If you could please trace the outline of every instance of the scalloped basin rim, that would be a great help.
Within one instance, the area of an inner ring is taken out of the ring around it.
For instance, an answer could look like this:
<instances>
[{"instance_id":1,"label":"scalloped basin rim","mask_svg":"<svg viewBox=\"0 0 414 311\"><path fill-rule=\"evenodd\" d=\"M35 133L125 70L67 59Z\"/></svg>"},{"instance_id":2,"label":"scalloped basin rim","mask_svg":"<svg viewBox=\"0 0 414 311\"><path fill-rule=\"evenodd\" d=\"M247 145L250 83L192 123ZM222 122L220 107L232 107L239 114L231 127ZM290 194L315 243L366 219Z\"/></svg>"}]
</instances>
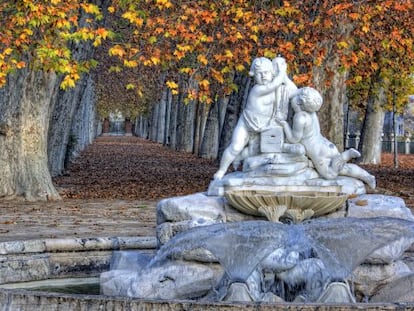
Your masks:
<instances>
[{"instance_id":1,"label":"scalloped basin rim","mask_svg":"<svg viewBox=\"0 0 414 311\"><path fill-rule=\"evenodd\" d=\"M233 207L244 213L259 216L263 216L263 213L259 212L259 208L270 206L285 205L289 209L301 209L299 210L312 209L314 212L314 217L320 216L334 212L341 208L348 197L348 194L335 192L312 191L280 192L257 190L233 190L225 192L225 197Z\"/></svg>"}]
</instances>

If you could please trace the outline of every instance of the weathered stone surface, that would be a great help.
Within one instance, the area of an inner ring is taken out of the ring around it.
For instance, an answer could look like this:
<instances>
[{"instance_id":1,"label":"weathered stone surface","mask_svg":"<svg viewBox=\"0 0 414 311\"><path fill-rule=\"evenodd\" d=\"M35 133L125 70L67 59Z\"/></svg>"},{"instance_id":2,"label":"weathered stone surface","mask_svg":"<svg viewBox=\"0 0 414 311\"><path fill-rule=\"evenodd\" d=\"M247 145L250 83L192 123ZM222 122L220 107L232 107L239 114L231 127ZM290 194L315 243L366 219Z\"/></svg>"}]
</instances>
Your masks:
<instances>
[{"instance_id":1,"label":"weathered stone surface","mask_svg":"<svg viewBox=\"0 0 414 311\"><path fill-rule=\"evenodd\" d=\"M369 304L364 303L352 304L340 304L336 305L332 304L295 304L279 302L275 303L254 304L224 303L215 303L195 301L165 301L132 299L119 297L88 295L67 295L36 292L30 292L19 290L0 290L0 305L3 311L34 311L33 306L36 306L36 311L50 311L54 310L65 311L94 311L98 310L117 311L145 311L149 310L166 311L204 311L208 310L215 311L284 311L289 310L316 311L333 311L331 310L344 311L364 310L375 311L384 310L391 311L412 310L413 304L408 304L404 305L400 304L385 303Z\"/></svg>"},{"instance_id":2,"label":"weathered stone surface","mask_svg":"<svg viewBox=\"0 0 414 311\"><path fill-rule=\"evenodd\" d=\"M414 238L403 237L398 240L383 247L382 247L375 251L369 256L365 259L364 263L379 264L383 264L390 263L401 258L404 253L414 242Z\"/></svg>"},{"instance_id":3,"label":"weathered stone surface","mask_svg":"<svg viewBox=\"0 0 414 311\"><path fill-rule=\"evenodd\" d=\"M241 212L234 208L226 201L225 207L226 218L227 222L234 222L243 221L254 220L258 220L263 219L261 220L266 220L266 217L254 216L241 213Z\"/></svg>"},{"instance_id":4,"label":"weathered stone surface","mask_svg":"<svg viewBox=\"0 0 414 311\"><path fill-rule=\"evenodd\" d=\"M178 221L195 220L201 218L217 221L223 221L225 217L223 206L224 202L222 197L208 196L202 192L190 195L170 198L162 200L157 204L157 225L166 221L180 222Z\"/></svg>"},{"instance_id":5,"label":"weathered stone surface","mask_svg":"<svg viewBox=\"0 0 414 311\"><path fill-rule=\"evenodd\" d=\"M199 217L193 220L188 220L176 222L166 222L162 223L157 226L157 236L159 245L163 245L178 233L183 232L195 227L211 225L211 224L223 222L219 219L215 221L210 219L206 219L201 217ZM193 210L193 216L196 217L196 212L197 211ZM203 210L201 210L199 214L203 214Z\"/></svg>"},{"instance_id":6,"label":"weathered stone surface","mask_svg":"<svg viewBox=\"0 0 414 311\"><path fill-rule=\"evenodd\" d=\"M365 194L366 192L365 187L363 182L357 179L350 177L344 176L340 176L335 179L329 180L328 179L316 178L310 179L305 182L306 185L313 186L323 187L332 186L337 186L341 187L341 192L348 194Z\"/></svg>"},{"instance_id":7,"label":"weathered stone surface","mask_svg":"<svg viewBox=\"0 0 414 311\"><path fill-rule=\"evenodd\" d=\"M405 277L398 279L395 281L388 284L384 287L379 290L377 294L370 298L370 302L377 303L391 302L408 303L414 303L414 273L413 273Z\"/></svg>"},{"instance_id":8,"label":"weathered stone surface","mask_svg":"<svg viewBox=\"0 0 414 311\"><path fill-rule=\"evenodd\" d=\"M398 197L378 194L364 194L357 197L349 199L348 204L349 204L348 211L348 217L353 217L364 218L384 216L405 219L414 221L414 217L410 210L406 206L404 200Z\"/></svg>"},{"instance_id":9,"label":"weathered stone surface","mask_svg":"<svg viewBox=\"0 0 414 311\"><path fill-rule=\"evenodd\" d=\"M160 267L149 268L138 275L130 272L129 276L124 270L118 274L110 272L108 274L104 273L102 277L103 281L102 290L105 295L109 295L113 294L138 298L157 299L184 299L200 297L208 292L217 282L214 270L204 265L193 263L170 262ZM118 282L121 277L124 284ZM119 289L121 292L116 293Z\"/></svg>"},{"instance_id":10,"label":"weathered stone surface","mask_svg":"<svg viewBox=\"0 0 414 311\"><path fill-rule=\"evenodd\" d=\"M352 281L354 284L356 292L362 297L369 297L375 295L379 289L383 287L387 284L393 282L398 279L411 274L411 270L404 262L400 261L395 261L390 264L380 265L376 265L364 264L357 267L354 271Z\"/></svg>"},{"instance_id":11,"label":"weathered stone surface","mask_svg":"<svg viewBox=\"0 0 414 311\"><path fill-rule=\"evenodd\" d=\"M414 221L414 217L410 210L406 207L403 199L397 197L373 194L365 194L348 200L348 210L347 217L368 218L383 216L404 219ZM380 263L390 263L400 258L405 251L410 248L414 242L414 238L402 237L400 239L373 252L366 260L366 262L375 264Z\"/></svg>"},{"instance_id":12,"label":"weathered stone surface","mask_svg":"<svg viewBox=\"0 0 414 311\"><path fill-rule=\"evenodd\" d=\"M35 280L39 280L47 278L52 274L51 268L48 256L43 254L38 255L34 255L6 256L0 256L0 284L24 281Z\"/></svg>"}]
</instances>

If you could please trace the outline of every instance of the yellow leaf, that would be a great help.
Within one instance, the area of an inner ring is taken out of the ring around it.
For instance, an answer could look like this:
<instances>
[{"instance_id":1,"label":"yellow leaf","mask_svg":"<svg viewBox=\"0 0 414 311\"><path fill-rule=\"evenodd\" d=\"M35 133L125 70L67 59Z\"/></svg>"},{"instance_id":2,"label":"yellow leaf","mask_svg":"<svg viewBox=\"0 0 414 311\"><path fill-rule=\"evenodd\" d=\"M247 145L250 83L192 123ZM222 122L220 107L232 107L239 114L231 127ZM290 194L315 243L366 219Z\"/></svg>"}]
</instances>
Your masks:
<instances>
[{"instance_id":1,"label":"yellow leaf","mask_svg":"<svg viewBox=\"0 0 414 311\"><path fill-rule=\"evenodd\" d=\"M171 89L176 89L178 88L178 84L175 82L170 80L166 82L167 87Z\"/></svg>"},{"instance_id":2,"label":"yellow leaf","mask_svg":"<svg viewBox=\"0 0 414 311\"><path fill-rule=\"evenodd\" d=\"M178 70L182 73L190 74L191 73L193 69L189 67L183 67L185 68L180 68L180 70Z\"/></svg>"},{"instance_id":3,"label":"yellow leaf","mask_svg":"<svg viewBox=\"0 0 414 311\"><path fill-rule=\"evenodd\" d=\"M228 50L225 50L225 56L229 58L233 58L234 55L233 54L230 50L226 49Z\"/></svg>"},{"instance_id":4,"label":"yellow leaf","mask_svg":"<svg viewBox=\"0 0 414 311\"><path fill-rule=\"evenodd\" d=\"M138 65L137 61L133 60L124 60L124 66L131 68L138 66Z\"/></svg>"},{"instance_id":5,"label":"yellow leaf","mask_svg":"<svg viewBox=\"0 0 414 311\"><path fill-rule=\"evenodd\" d=\"M210 84L211 83L207 80L205 79L199 82L200 87L204 89L208 89Z\"/></svg>"},{"instance_id":6,"label":"yellow leaf","mask_svg":"<svg viewBox=\"0 0 414 311\"><path fill-rule=\"evenodd\" d=\"M272 59L276 57L276 53L272 52L273 51L266 50L264 53L264 57L266 57Z\"/></svg>"},{"instance_id":7,"label":"yellow leaf","mask_svg":"<svg viewBox=\"0 0 414 311\"><path fill-rule=\"evenodd\" d=\"M111 13L114 13L115 12L115 8L113 6L109 6L111 7L108 7L108 11Z\"/></svg>"},{"instance_id":8,"label":"yellow leaf","mask_svg":"<svg viewBox=\"0 0 414 311\"><path fill-rule=\"evenodd\" d=\"M122 57L125 55L125 51L121 46L117 45L115 45L115 46L109 49L109 55L113 56L117 56Z\"/></svg>"},{"instance_id":9,"label":"yellow leaf","mask_svg":"<svg viewBox=\"0 0 414 311\"><path fill-rule=\"evenodd\" d=\"M221 83L224 83L224 78L223 76L219 71L212 69L212 77L216 80Z\"/></svg>"},{"instance_id":10,"label":"yellow leaf","mask_svg":"<svg viewBox=\"0 0 414 311\"><path fill-rule=\"evenodd\" d=\"M160 63L160 58L154 56L150 58L152 59L151 60L154 65L156 65Z\"/></svg>"},{"instance_id":11,"label":"yellow leaf","mask_svg":"<svg viewBox=\"0 0 414 311\"><path fill-rule=\"evenodd\" d=\"M71 88L75 87L75 80L71 78L67 74L63 80L60 86L63 89Z\"/></svg>"},{"instance_id":12,"label":"yellow leaf","mask_svg":"<svg viewBox=\"0 0 414 311\"><path fill-rule=\"evenodd\" d=\"M199 56L198 54L197 60L204 65L207 65L208 63L208 61L206 57L204 56L206 55L201 54Z\"/></svg>"},{"instance_id":13,"label":"yellow leaf","mask_svg":"<svg viewBox=\"0 0 414 311\"><path fill-rule=\"evenodd\" d=\"M4 54L6 55L10 55L13 51L13 49L11 48L7 48L4 50Z\"/></svg>"},{"instance_id":14,"label":"yellow leaf","mask_svg":"<svg viewBox=\"0 0 414 311\"><path fill-rule=\"evenodd\" d=\"M130 83L126 85L126 89L129 90L136 88L135 87L135 85L131 83Z\"/></svg>"},{"instance_id":15,"label":"yellow leaf","mask_svg":"<svg viewBox=\"0 0 414 311\"><path fill-rule=\"evenodd\" d=\"M243 64L239 64L235 66L235 67L237 71L241 71L245 70L245 66Z\"/></svg>"},{"instance_id":16,"label":"yellow leaf","mask_svg":"<svg viewBox=\"0 0 414 311\"><path fill-rule=\"evenodd\" d=\"M341 41L337 43L337 47L340 49L345 49L349 48L349 44L345 41Z\"/></svg>"}]
</instances>

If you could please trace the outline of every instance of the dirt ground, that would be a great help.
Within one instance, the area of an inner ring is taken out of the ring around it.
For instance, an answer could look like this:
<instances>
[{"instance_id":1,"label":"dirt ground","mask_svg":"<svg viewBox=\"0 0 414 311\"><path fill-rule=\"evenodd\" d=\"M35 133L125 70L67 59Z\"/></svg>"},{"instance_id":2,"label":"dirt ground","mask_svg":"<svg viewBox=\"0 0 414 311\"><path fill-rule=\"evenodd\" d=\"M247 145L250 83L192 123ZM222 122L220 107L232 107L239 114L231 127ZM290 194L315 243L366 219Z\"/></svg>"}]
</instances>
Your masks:
<instances>
[{"instance_id":1,"label":"dirt ground","mask_svg":"<svg viewBox=\"0 0 414 311\"><path fill-rule=\"evenodd\" d=\"M189 194L206 190L217 167L217 162L198 158L191 154L173 151L161 145L135 137L119 137L100 137L80 155L62 176L53 179L62 197L62 201L33 203L0 200L0 241L41 238L116 236L154 236L156 223L155 206L160 199L168 197ZM391 154L383 154L382 165L364 167L376 176L378 189L374 192L400 196L405 200L407 205L414 210L414 155L399 155L400 165L398 169L393 168L393 159Z\"/></svg>"}]
</instances>

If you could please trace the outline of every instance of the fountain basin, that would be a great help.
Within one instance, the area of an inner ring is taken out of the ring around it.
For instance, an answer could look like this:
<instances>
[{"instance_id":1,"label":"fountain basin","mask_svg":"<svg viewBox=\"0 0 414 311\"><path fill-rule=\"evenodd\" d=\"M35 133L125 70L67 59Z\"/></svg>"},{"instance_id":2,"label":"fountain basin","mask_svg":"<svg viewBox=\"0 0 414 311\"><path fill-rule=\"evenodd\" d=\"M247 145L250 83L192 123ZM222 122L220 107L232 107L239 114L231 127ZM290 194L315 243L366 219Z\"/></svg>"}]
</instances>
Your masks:
<instances>
[{"instance_id":1,"label":"fountain basin","mask_svg":"<svg viewBox=\"0 0 414 311\"><path fill-rule=\"evenodd\" d=\"M265 216L271 221L277 222L284 217L295 223L297 223L312 217L317 217L337 211L343 206L347 199L348 195L343 193L333 192L309 191L278 192L262 190L233 190L225 192L225 197L232 206L243 213L256 216Z\"/></svg>"},{"instance_id":2,"label":"fountain basin","mask_svg":"<svg viewBox=\"0 0 414 311\"><path fill-rule=\"evenodd\" d=\"M108 270L113 251L121 249L125 250L149 252L154 251L156 242L154 237L106 237L102 238L78 239L52 239L2 242L0 246L1 259L0 274L0 311L52 311L56 310L63 311L117 310L121 311L132 310L164 310L173 311L192 310L213 310L217 311L254 310L262 311L279 310L339 310L343 311L359 309L370 310L412 310L414 304L388 303L323 304L319 303L242 303L220 302L206 302L190 300L155 300L97 295L96 291L88 294L71 294L54 292L50 290L38 291L39 287L48 287L48 284L65 282L71 285L88 283L93 285L97 285L97 276L102 272ZM39 262L43 262L42 266L59 267L59 269L43 270L40 274L34 272L38 271Z\"/></svg>"}]
</instances>

